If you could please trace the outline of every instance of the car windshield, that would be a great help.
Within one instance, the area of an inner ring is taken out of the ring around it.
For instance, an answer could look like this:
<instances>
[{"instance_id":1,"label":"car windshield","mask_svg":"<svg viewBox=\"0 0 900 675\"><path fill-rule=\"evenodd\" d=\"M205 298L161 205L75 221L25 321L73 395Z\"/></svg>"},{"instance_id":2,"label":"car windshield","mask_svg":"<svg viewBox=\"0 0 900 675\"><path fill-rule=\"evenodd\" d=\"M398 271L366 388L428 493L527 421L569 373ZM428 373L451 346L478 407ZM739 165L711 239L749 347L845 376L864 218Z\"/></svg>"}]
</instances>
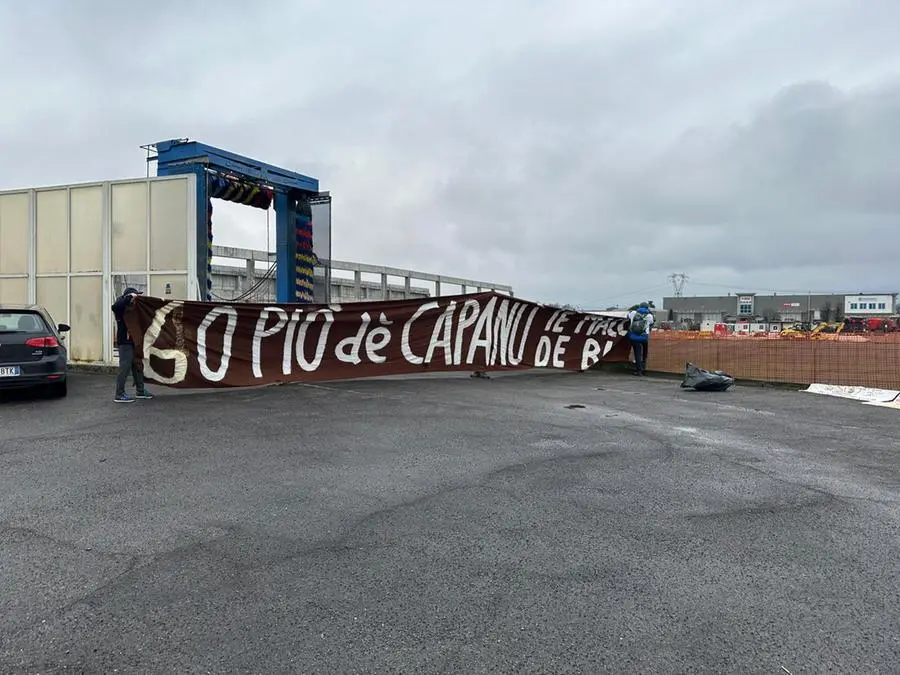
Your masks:
<instances>
[{"instance_id":1,"label":"car windshield","mask_svg":"<svg viewBox=\"0 0 900 675\"><path fill-rule=\"evenodd\" d=\"M42 317L38 314L34 312L25 310L4 310L0 309L0 333L47 333L46 325Z\"/></svg>"}]
</instances>

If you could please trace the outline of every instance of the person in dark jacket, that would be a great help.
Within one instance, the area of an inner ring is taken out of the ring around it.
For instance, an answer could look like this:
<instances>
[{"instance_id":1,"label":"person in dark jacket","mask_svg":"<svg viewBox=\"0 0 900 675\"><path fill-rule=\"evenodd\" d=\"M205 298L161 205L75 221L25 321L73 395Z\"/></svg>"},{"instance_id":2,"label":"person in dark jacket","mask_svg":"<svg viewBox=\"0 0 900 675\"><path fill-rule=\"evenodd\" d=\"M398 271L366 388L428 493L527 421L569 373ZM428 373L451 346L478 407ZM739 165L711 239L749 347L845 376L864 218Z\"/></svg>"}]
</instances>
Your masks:
<instances>
[{"instance_id":1,"label":"person in dark jacket","mask_svg":"<svg viewBox=\"0 0 900 675\"><path fill-rule=\"evenodd\" d=\"M646 375L646 364L649 348L649 337L654 321L654 317L645 301L637 309L628 313L629 327L628 338L632 347L635 363L635 375L642 376Z\"/></svg>"},{"instance_id":2,"label":"person in dark jacket","mask_svg":"<svg viewBox=\"0 0 900 675\"><path fill-rule=\"evenodd\" d=\"M124 403L130 403L136 399L150 399L154 398L146 389L140 360L135 358L134 342L124 321L124 313L135 297L141 294L137 289L130 287L125 289L123 295L116 300L111 308L116 320L116 341L119 357L119 367L116 381L115 402ZM128 395L125 390L127 379L131 373L136 391L135 398Z\"/></svg>"}]
</instances>

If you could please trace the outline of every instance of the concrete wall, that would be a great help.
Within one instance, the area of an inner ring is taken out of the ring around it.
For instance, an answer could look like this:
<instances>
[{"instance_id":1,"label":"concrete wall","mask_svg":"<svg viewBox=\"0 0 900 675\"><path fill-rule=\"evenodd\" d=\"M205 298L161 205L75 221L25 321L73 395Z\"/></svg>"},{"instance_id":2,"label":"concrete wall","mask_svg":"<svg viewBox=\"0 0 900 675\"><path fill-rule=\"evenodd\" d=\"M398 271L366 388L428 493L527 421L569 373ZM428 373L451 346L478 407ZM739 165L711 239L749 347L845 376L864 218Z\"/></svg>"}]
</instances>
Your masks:
<instances>
[{"instance_id":1,"label":"concrete wall","mask_svg":"<svg viewBox=\"0 0 900 675\"><path fill-rule=\"evenodd\" d=\"M115 298L128 284L160 297L197 298L194 230L196 221L194 176L173 177L115 181L0 192L0 302L44 305L58 323L69 323L73 329L66 338L73 362L112 362L114 355L113 343L114 323L109 308Z\"/></svg>"}]
</instances>

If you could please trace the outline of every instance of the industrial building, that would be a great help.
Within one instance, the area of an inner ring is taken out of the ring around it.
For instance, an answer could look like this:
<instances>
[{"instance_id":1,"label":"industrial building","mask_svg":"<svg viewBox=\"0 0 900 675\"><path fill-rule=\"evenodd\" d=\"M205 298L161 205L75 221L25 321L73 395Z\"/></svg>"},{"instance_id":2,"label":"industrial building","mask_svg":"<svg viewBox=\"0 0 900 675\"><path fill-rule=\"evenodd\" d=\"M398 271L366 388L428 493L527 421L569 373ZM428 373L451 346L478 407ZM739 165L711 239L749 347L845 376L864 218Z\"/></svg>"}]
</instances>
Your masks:
<instances>
[{"instance_id":1,"label":"industrial building","mask_svg":"<svg viewBox=\"0 0 900 675\"><path fill-rule=\"evenodd\" d=\"M889 317L897 314L897 292L877 292L869 293L778 295L763 295L752 293L739 293L722 296L670 297L663 298L663 316L677 327L691 325L705 328L712 324L746 321L769 324L812 323L822 321L838 321L846 317Z\"/></svg>"}]
</instances>

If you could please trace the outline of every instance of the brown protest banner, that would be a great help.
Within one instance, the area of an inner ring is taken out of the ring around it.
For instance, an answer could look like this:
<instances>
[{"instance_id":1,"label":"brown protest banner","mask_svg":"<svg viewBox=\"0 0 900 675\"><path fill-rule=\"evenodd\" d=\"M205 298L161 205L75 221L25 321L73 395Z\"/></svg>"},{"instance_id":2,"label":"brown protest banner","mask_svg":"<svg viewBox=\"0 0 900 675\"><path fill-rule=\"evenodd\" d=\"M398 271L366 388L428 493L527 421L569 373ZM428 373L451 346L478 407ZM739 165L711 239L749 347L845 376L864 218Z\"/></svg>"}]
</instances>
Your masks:
<instances>
[{"instance_id":1,"label":"brown protest banner","mask_svg":"<svg viewBox=\"0 0 900 675\"><path fill-rule=\"evenodd\" d=\"M319 381L436 371L489 371L545 367L582 372L599 361L627 361L626 319L566 311L491 292L416 300L320 305L221 304L138 297L126 313L125 322L135 341L136 356L143 358L145 379L177 388L241 387L300 381Z\"/></svg>"}]
</instances>

